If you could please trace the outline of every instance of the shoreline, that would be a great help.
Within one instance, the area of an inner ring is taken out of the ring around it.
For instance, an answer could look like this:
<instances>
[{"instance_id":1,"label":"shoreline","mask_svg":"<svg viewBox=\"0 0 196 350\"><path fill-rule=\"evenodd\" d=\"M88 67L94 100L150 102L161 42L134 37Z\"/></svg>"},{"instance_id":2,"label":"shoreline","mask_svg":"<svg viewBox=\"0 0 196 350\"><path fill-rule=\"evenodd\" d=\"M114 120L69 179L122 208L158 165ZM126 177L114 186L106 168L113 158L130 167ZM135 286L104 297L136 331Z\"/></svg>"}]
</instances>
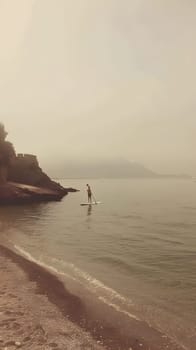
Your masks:
<instances>
[{"instance_id":1,"label":"shoreline","mask_svg":"<svg viewBox=\"0 0 196 350\"><path fill-rule=\"evenodd\" d=\"M26 350L62 350L66 349L71 350L102 350L105 348L97 343L88 332L84 331L70 320L69 316L63 317L65 309L60 310L56 304L54 299L64 297L64 289L58 279L27 260L5 247L0 245L0 267L1 279L0 302L0 350L12 350L20 348ZM76 298L71 299L67 297L69 301L70 309L75 305L75 309L81 305Z\"/></svg>"},{"instance_id":2,"label":"shoreline","mask_svg":"<svg viewBox=\"0 0 196 350\"><path fill-rule=\"evenodd\" d=\"M48 323L47 312L51 307L55 307L56 311L56 319L54 320L56 324L56 332L65 323L65 327L72 326L75 330L75 337L78 342L78 331L81 344L74 347L70 344L66 344L67 349L97 349L120 350L157 350L159 349L178 350L183 349L175 344L166 337L142 322L143 321L128 320L116 311L102 304L100 309L100 301L94 303L94 305L83 298L71 293L64 284L58 277L39 265L27 259L4 246L0 245L0 258L5 260L5 266L11 264L17 271L16 275L10 272L10 279L13 279L17 284L19 275L24 274L26 277L24 284L27 289L33 284L33 289L29 288L31 293L35 299L40 297L45 299L45 307L42 313L43 317L46 316L45 322ZM57 345L56 349L64 349L64 339L60 339L61 344ZM29 289L23 299L29 299ZM28 344L28 349L40 349L36 346L30 348ZM30 314L34 313L33 307ZM83 347L84 338L86 345ZM14 293L10 289L9 294ZM89 344L86 343L86 336ZM43 349L51 349L52 347L46 348ZM31 321L27 319L27 323ZM2 270L2 265L0 268Z\"/></svg>"}]
</instances>

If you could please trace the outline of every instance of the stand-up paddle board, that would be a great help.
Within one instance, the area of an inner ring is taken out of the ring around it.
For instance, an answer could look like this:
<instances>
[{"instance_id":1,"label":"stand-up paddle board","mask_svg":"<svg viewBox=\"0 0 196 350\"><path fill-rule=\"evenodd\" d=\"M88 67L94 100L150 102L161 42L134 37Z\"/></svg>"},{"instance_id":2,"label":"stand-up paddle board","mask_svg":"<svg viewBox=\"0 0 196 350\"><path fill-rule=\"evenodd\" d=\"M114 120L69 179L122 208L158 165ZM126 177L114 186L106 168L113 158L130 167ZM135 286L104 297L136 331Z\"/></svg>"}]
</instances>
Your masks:
<instances>
[{"instance_id":1,"label":"stand-up paddle board","mask_svg":"<svg viewBox=\"0 0 196 350\"><path fill-rule=\"evenodd\" d=\"M82 203L79 205L84 206L88 206L101 204L101 202L99 201L95 202L89 203L88 202L86 203Z\"/></svg>"}]
</instances>

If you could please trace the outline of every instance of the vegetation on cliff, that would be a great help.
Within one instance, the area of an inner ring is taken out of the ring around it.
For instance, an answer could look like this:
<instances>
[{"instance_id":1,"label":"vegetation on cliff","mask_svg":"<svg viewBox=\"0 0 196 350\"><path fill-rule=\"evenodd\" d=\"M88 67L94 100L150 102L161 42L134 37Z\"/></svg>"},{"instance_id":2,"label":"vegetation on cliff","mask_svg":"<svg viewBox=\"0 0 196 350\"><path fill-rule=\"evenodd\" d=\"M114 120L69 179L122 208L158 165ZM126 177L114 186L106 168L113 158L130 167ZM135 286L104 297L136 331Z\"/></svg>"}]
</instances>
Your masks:
<instances>
[{"instance_id":1,"label":"vegetation on cliff","mask_svg":"<svg viewBox=\"0 0 196 350\"><path fill-rule=\"evenodd\" d=\"M6 141L7 133L3 124L1 122L0 125L0 185L4 184L7 181L7 177L8 169L11 165L16 156L15 151L13 146L10 142Z\"/></svg>"},{"instance_id":2,"label":"vegetation on cliff","mask_svg":"<svg viewBox=\"0 0 196 350\"><path fill-rule=\"evenodd\" d=\"M0 166L9 166L16 155L15 152L13 145L10 142L6 141L7 133L3 124L1 122L0 125Z\"/></svg>"}]
</instances>

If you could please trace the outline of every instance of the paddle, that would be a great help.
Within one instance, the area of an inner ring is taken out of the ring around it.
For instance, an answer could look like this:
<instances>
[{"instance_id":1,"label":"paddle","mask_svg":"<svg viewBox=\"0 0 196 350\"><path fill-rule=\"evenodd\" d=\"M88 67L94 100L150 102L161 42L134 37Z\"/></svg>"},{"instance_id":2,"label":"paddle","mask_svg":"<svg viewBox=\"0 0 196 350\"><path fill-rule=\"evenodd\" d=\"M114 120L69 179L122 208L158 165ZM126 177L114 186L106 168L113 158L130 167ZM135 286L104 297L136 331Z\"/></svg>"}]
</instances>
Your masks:
<instances>
[{"instance_id":1,"label":"paddle","mask_svg":"<svg viewBox=\"0 0 196 350\"><path fill-rule=\"evenodd\" d=\"M96 205L97 203L97 201L93 193L92 192L92 196L95 202Z\"/></svg>"}]
</instances>

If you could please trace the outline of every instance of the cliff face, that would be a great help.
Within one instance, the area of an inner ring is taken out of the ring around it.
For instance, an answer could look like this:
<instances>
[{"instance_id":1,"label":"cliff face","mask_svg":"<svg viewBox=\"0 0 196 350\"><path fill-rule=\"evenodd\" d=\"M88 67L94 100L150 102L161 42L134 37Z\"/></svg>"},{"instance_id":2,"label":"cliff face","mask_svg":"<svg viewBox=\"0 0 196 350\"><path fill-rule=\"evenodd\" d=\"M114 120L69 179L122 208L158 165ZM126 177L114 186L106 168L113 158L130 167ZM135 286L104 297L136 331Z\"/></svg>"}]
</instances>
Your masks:
<instances>
[{"instance_id":1,"label":"cliff face","mask_svg":"<svg viewBox=\"0 0 196 350\"><path fill-rule=\"evenodd\" d=\"M0 187L0 205L12 205L25 204L37 202L59 201L63 198L65 194L62 193L57 191L53 191L49 189L45 188L43 188L27 185L16 183L8 182L4 185Z\"/></svg>"},{"instance_id":2,"label":"cliff face","mask_svg":"<svg viewBox=\"0 0 196 350\"><path fill-rule=\"evenodd\" d=\"M0 205L11 204L18 204L47 201L59 201L72 189L65 189L59 184L53 181L44 173L40 167L37 159L35 155L22 154L16 155L13 145L10 142L6 141L7 133L2 123L0 123Z\"/></svg>"},{"instance_id":3,"label":"cliff face","mask_svg":"<svg viewBox=\"0 0 196 350\"><path fill-rule=\"evenodd\" d=\"M11 166L9 167L8 172L8 181L24 184L33 186L38 187L45 188L50 190L55 191L65 196L68 192L68 190L64 188L59 184L53 181L44 173L40 167L36 156L27 154L18 154Z\"/></svg>"}]
</instances>

